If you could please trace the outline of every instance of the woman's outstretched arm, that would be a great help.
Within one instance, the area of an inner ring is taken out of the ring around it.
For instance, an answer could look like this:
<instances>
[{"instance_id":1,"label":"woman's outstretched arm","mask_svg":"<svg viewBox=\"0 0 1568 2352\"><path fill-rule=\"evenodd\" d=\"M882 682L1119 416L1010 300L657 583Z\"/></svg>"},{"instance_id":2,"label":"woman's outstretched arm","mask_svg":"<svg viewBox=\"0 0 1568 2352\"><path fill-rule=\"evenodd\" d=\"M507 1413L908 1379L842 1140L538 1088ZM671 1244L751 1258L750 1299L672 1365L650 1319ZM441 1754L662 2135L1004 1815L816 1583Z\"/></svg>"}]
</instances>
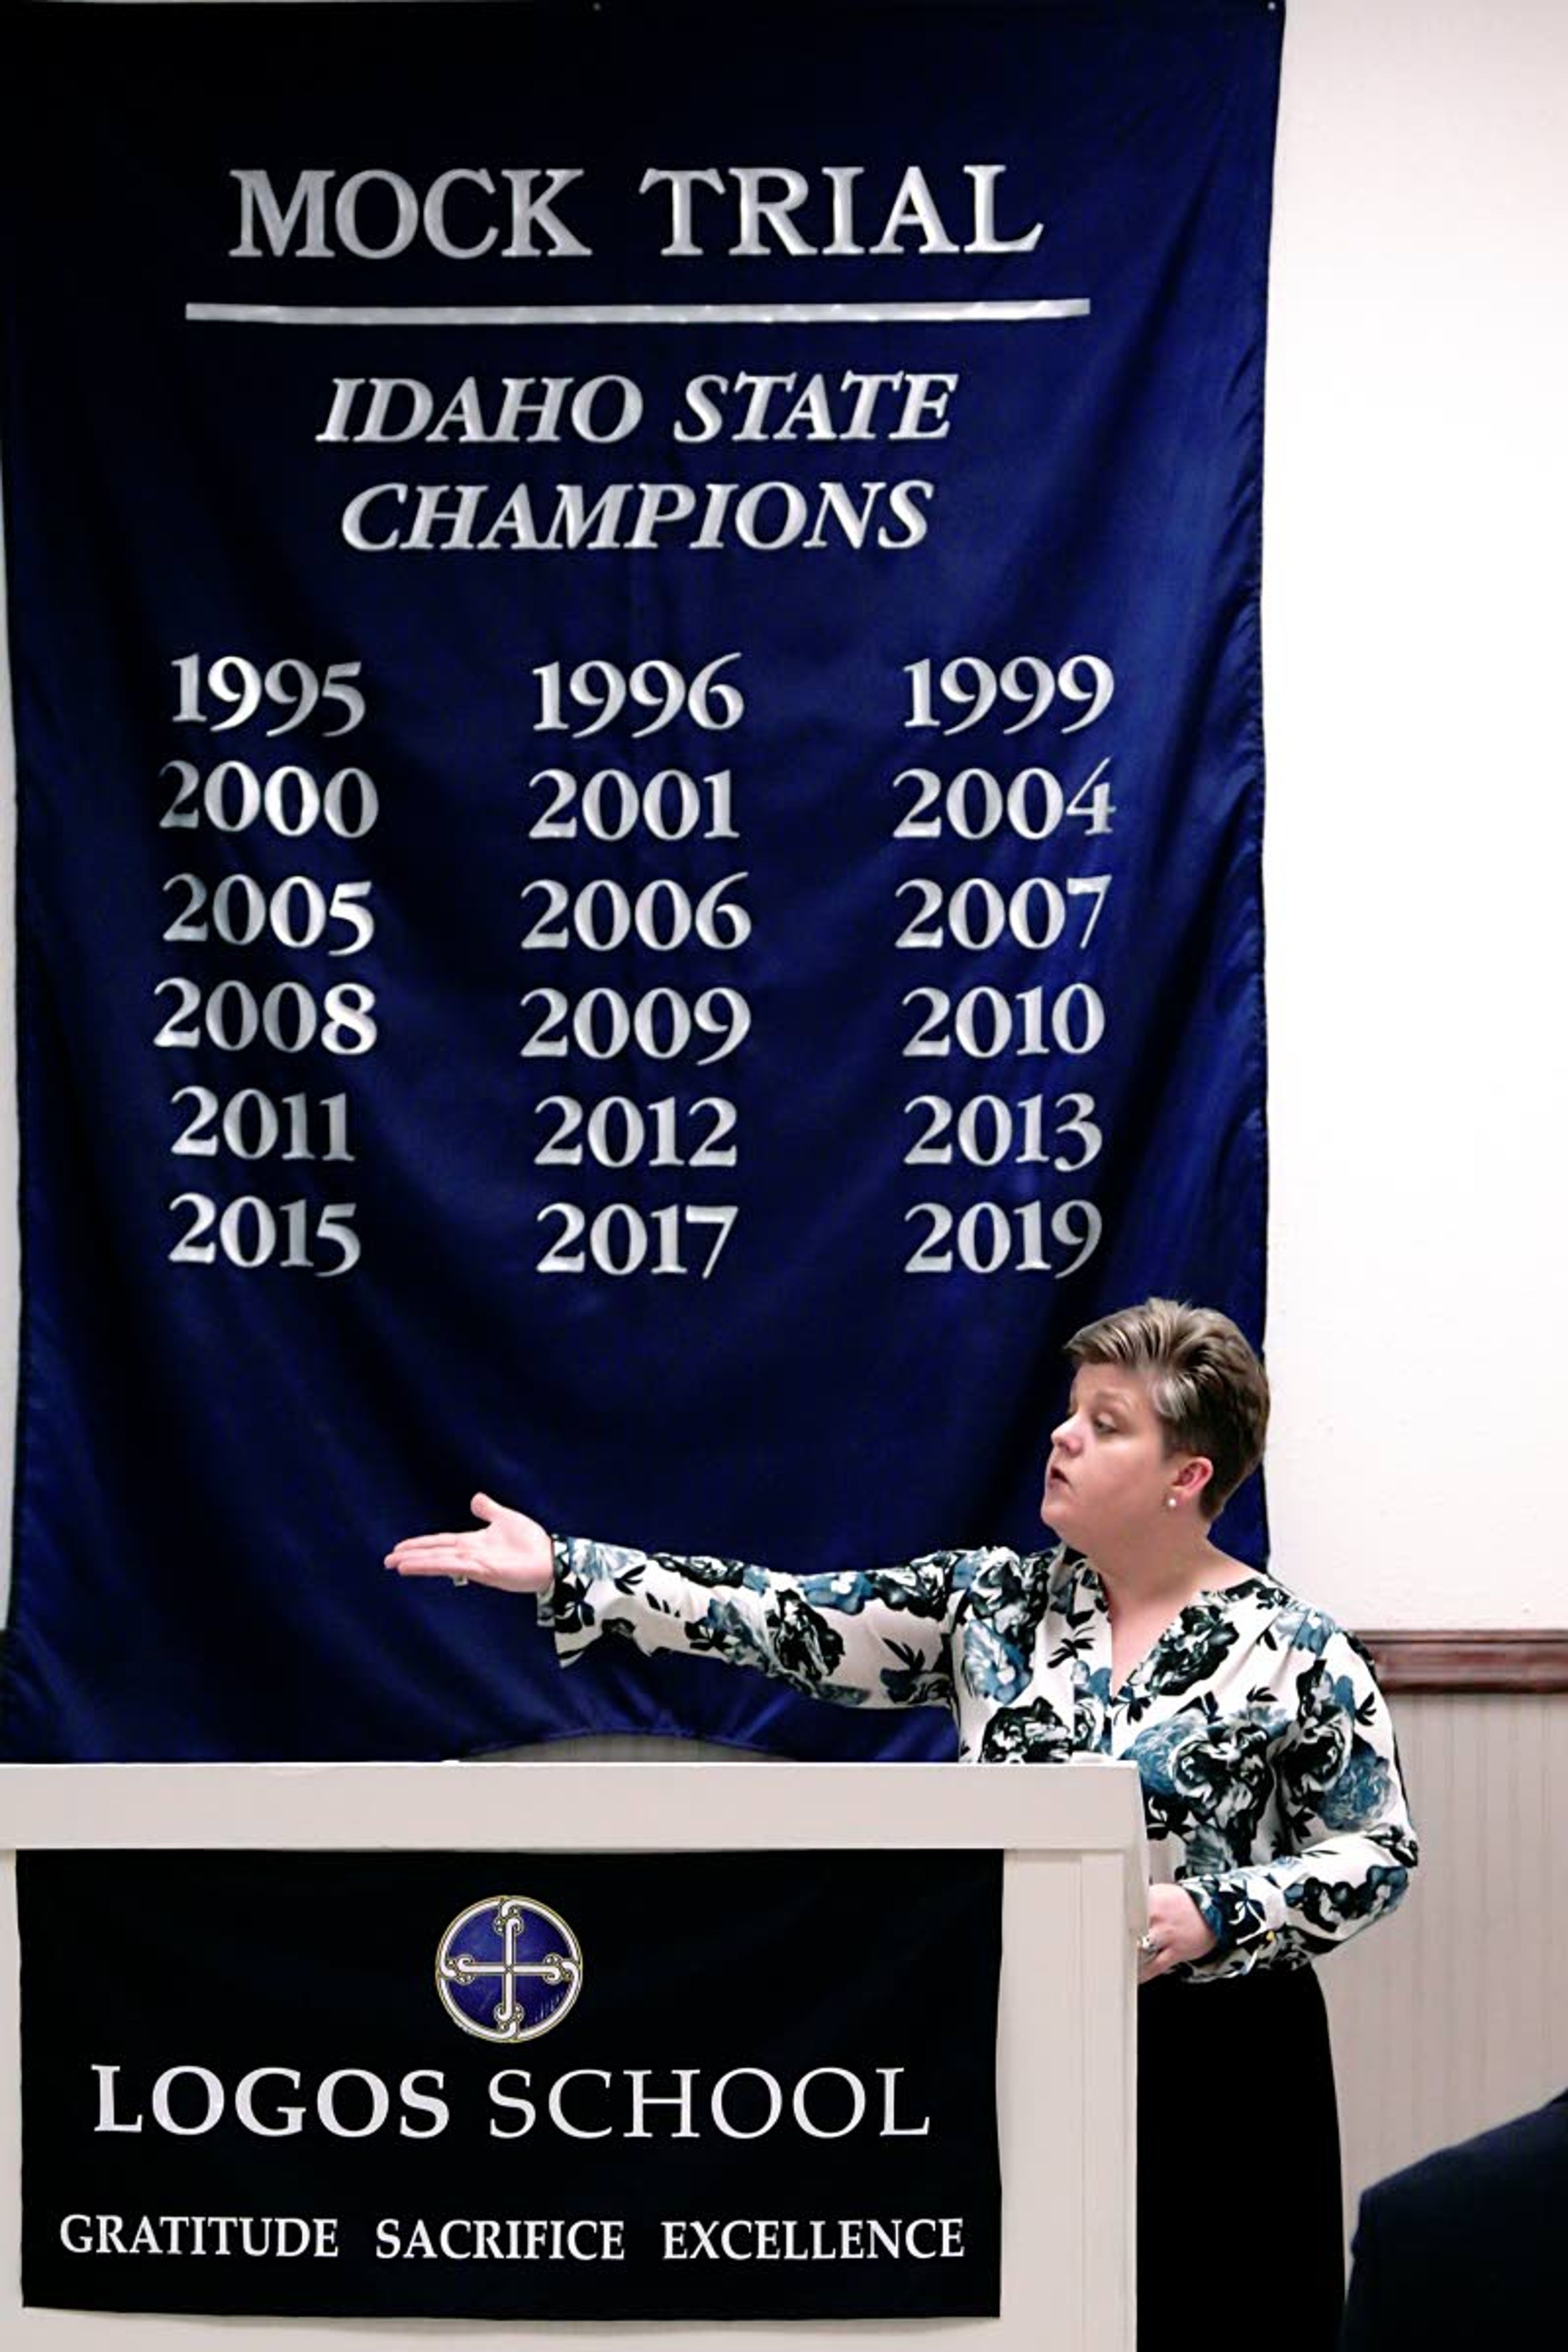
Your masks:
<instances>
[{"instance_id":1,"label":"woman's outstretched arm","mask_svg":"<svg viewBox=\"0 0 1568 2352\"><path fill-rule=\"evenodd\" d=\"M539 1595L540 1621L552 1631L563 1663L569 1664L604 1633L629 1640L644 1654L668 1650L753 1666L803 1693L852 1706L952 1705L953 1695L949 1638L957 1590L952 1570L965 1555L942 1551L895 1568L795 1578L729 1559L651 1553L583 1538L552 1538L539 1523L481 1495L472 1505L481 1528L410 1539L395 1547L385 1564L403 1574L445 1576Z\"/></svg>"}]
</instances>

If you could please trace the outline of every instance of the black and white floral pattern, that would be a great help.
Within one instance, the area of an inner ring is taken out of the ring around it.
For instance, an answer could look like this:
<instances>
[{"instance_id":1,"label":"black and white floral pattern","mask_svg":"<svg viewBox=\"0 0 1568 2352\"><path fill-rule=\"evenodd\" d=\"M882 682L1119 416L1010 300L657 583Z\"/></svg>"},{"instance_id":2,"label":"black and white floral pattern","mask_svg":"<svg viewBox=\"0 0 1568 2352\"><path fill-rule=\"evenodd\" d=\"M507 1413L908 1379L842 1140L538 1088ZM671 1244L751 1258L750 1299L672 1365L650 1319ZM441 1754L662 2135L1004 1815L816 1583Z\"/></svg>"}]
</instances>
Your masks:
<instances>
[{"instance_id":1,"label":"black and white floral pattern","mask_svg":"<svg viewBox=\"0 0 1568 2352\"><path fill-rule=\"evenodd\" d=\"M607 1630L648 1653L673 1648L755 1666L799 1690L856 1707L942 1704L954 1716L963 1761L1054 1764L1085 1754L1132 1760L1141 1774L1148 1835L1166 1841L1173 1875L1192 1895L1218 1940L1211 1955L1176 1973L1201 1979L1308 1964L1395 1906L1418 1859L1389 1717L1364 1650L1330 1618L1261 1573L1201 1593L1178 1614L1119 1689L1111 1691L1111 1624L1095 1570L1065 1549L1024 1557L1004 1549L936 1552L896 1569L790 1578L737 1562L649 1554L582 1539L555 1539L555 1582L539 1606L566 1663Z\"/></svg>"}]
</instances>

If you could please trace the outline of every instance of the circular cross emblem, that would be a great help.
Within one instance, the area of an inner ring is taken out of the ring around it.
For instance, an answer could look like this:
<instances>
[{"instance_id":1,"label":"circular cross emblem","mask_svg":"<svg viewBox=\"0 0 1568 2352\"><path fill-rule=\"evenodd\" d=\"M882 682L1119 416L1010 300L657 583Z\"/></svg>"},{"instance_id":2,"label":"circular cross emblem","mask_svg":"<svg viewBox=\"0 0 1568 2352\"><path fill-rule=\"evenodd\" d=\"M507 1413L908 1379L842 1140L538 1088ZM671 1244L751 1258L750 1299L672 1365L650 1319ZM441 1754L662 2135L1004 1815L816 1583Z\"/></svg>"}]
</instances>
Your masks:
<instances>
[{"instance_id":1,"label":"circular cross emblem","mask_svg":"<svg viewBox=\"0 0 1568 2352\"><path fill-rule=\"evenodd\" d=\"M583 1957L574 1934L556 1913L531 1898L504 1895L486 1898L467 1909L447 1928L437 1951L436 1987L448 2015L465 2031L495 2042L517 2042L539 2036L562 2021L577 1999L583 1980Z\"/></svg>"}]
</instances>

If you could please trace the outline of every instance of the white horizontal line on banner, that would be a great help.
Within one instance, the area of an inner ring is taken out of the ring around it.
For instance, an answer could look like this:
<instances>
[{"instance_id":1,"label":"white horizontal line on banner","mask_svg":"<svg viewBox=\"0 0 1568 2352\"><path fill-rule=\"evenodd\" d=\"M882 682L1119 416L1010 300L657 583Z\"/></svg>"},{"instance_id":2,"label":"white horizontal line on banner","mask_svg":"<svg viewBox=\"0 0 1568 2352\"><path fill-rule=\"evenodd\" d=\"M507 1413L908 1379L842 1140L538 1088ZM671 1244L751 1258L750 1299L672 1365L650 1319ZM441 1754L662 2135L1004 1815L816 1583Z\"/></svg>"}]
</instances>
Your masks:
<instances>
[{"instance_id":1,"label":"white horizontal line on banner","mask_svg":"<svg viewBox=\"0 0 1568 2352\"><path fill-rule=\"evenodd\" d=\"M910 323L1021 323L1089 315L1089 299L1074 299L952 302L696 304L375 306L287 305L190 302L184 312L187 322L304 326L632 326Z\"/></svg>"}]
</instances>

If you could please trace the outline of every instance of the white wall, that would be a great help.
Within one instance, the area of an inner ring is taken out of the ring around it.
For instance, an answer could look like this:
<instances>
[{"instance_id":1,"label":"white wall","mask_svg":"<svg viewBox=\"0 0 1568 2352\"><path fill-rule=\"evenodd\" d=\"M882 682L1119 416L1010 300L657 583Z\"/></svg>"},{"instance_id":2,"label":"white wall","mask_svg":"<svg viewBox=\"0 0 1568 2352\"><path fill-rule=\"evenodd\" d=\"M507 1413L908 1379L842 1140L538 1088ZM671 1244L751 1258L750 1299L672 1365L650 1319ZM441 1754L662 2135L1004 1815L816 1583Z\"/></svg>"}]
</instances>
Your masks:
<instances>
[{"instance_id":1,"label":"white wall","mask_svg":"<svg viewBox=\"0 0 1568 2352\"><path fill-rule=\"evenodd\" d=\"M1559 0L1293 0L1288 18L1275 231L1266 467L1264 635L1268 775L1267 855L1273 1163L1270 1348L1279 1435L1271 1455L1276 1562L1285 1578L1361 1625L1568 1624L1562 1489L1568 1468L1568 1255L1562 1164L1568 1118L1563 1045L1566 768L1552 693L1563 620L1563 433L1568 345L1568 12Z\"/></svg>"},{"instance_id":2,"label":"white wall","mask_svg":"<svg viewBox=\"0 0 1568 2352\"><path fill-rule=\"evenodd\" d=\"M1552 703L1565 513L1561 418L1568 408L1568 9L1562 0L1291 0L1288 23L1274 244L1266 471L1265 660L1269 780L1267 856L1273 1148L1269 1363L1279 1402L1271 1467L1277 1568L1286 1580L1359 1625L1568 1625L1568 1565L1557 1500L1568 1457L1568 1208L1556 1156L1568 1135L1563 940L1568 933L1568 769ZM14 1323L18 1283L10 1206L0 1235L2 1312ZM15 1201L15 1139L0 1134L0 1200ZM9 1353L0 1364L0 1414L9 1425L15 1375ZM9 873L13 790L6 775L0 857ZM13 1092L10 1019L0 1036L0 1080ZM11 995L8 926L0 983Z\"/></svg>"}]
</instances>

